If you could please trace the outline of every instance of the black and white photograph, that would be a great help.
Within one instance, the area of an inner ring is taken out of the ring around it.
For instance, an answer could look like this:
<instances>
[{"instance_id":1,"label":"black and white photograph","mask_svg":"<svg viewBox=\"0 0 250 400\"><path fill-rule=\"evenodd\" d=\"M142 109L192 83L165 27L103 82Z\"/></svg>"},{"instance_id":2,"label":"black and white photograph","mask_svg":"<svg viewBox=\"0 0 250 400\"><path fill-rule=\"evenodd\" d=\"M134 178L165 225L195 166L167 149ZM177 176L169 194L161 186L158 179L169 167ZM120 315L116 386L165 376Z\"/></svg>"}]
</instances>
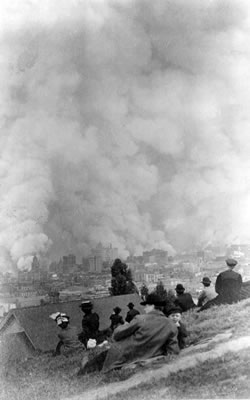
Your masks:
<instances>
[{"instance_id":1,"label":"black and white photograph","mask_svg":"<svg viewBox=\"0 0 250 400\"><path fill-rule=\"evenodd\" d=\"M0 0L0 400L151 400L250 399L250 0Z\"/></svg>"}]
</instances>

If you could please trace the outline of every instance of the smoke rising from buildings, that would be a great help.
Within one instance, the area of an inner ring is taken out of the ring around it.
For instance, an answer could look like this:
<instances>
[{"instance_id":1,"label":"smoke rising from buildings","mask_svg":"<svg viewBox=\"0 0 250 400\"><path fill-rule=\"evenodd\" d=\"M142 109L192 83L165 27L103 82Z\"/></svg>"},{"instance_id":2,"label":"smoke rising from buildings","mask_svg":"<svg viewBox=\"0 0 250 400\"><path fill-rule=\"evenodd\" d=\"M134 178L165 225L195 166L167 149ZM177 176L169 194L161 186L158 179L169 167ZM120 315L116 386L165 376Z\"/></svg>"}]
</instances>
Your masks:
<instances>
[{"instance_id":1,"label":"smoke rising from buildings","mask_svg":"<svg viewBox=\"0 0 250 400\"><path fill-rule=\"evenodd\" d=\"M1 79L0 188L0 270L10 270L14 265L21 269L29 267L33 254L58 256L70 251L83 256L91 246L101 241L118 247L122 256L155 247L172 252L194 246L250 240L250 142L249 138L250 66L249 42L250 38L249 5L247 1L220 1L176 0L164 1L134 0L129 1L67 0L8 2L4 0L1 4Z\"/></svg>"}]
</instances>

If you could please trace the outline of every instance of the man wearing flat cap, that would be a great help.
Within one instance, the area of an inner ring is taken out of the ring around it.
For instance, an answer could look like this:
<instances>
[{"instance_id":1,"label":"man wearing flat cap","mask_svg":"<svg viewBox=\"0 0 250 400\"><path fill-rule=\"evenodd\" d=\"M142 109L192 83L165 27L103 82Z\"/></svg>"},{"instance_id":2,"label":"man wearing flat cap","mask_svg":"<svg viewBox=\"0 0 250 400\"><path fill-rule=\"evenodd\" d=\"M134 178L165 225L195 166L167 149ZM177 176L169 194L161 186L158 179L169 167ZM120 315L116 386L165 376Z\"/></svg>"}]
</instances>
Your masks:
<instances>
[{"instance_id":1,"label":"man wearing flat cap","mask_svg":"<svg viewBox=\"0 0 250 400\"><path fill-rule=\"evenodd\" d=\"M215 285L215 289L219 296L222 303L226 303L231 304L238 301L241 288L242 284L242 276L238 273L233 270L237 264L237 261L231 258L225 260L228 267L227 270L219 274L217 277Z\"/></svg>"},{"instance_id":2,"label":"man wearing flat cap","mask_svg":"<svg viewBox=\"0 0 250 400\"><path fill-rule=\"evenodd\" d=\"M136 315L138 315L141 313L136 309L134 308L134 304L131 302L130 301L127 305L128 309L129 307L129 312L128 310L125 320L126 322L130 323Z\"/></svg>"},{"instance_id":3,"label":"man wearing flat cap","mask_svg":"<svg viewBox=\"0 0 250 400\"><path fill-rule=\"evenodd\" d=\"M234 267L237 265L237 261L230 258L226 260L226 262L228 269L217 276L215 285L215 289L218 294L215 298L209 301L201 307L199 311L206 310L212 306L224 304L231 304L237 302L239 298L242 285L242 278L240 274L233 271Z\"/></svg>"}]
</instances>

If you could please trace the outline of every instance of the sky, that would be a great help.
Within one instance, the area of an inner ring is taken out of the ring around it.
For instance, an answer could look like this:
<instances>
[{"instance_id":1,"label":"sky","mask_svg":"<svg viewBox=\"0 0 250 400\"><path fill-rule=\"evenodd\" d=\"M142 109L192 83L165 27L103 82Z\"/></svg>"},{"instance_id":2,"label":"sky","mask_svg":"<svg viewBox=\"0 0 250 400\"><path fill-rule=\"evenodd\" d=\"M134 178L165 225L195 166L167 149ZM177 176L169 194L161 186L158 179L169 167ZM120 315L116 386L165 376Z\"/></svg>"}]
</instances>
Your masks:
<instances>
[{"instance_id":1,"label":"sky","mask_svg":"<svg viewBox=\"0 0 250 400\"><path fill-rule=\"evenodd\" d=\"M33 0L2 0L0 4L0 242L0 271L29 268L34 254L49 261L74 251L78 258L88 255L90 248L100 242L118 247L121 258L154 248L166 249L171 254L192 249L201 249L210 244L225 245L250 241L250 112L250 3L246 0L163 0Z\"/></svg>"}]
</instances>

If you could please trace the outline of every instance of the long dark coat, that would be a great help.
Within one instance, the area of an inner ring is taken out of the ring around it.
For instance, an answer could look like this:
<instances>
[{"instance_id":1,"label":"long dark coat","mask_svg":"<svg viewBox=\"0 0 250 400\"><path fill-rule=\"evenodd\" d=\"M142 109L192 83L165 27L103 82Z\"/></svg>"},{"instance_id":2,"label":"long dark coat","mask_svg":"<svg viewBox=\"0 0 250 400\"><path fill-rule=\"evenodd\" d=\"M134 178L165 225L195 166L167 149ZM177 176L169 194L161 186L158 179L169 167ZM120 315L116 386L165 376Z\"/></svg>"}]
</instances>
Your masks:
<instances>
[{"instance_id":1,"label":"long dark coat","mask_svg":"<svg viewBox=\"0 0 250 400\"><path fill-rule=\"evenodd\" d=\"M177 294L175 301L174 299L174 303L177 307L178 305L182 310L184 312L192 308L196 307L196 306L190 293L179 293L181 294Z\"/></svg>"},{"instance_id":2,"label":"long dark coat","mask_svg":"<svg viewBox=\"0 0 250 400\"><path fill-rule=\"evenodd\" d=\"M178 353L179 349L177 337L178 331L176 326L173 321L169 320L160 310L154 310L146 314L138 315L128 324L120 326L114 331L113 338L114 341L111 346L107 354L103 369L104 372L117 368L129 363L141 360L145 360L153 357L170 353Z\"/></svg>"},{"instance_id":3,"label":"long dark coat","mask_svg":"<svg viewBox=\"0 0 250 400\"><path fill-rule=\"evenodd\" d=\"M127 313L125 320L126 322L130 323L135 316L140 314L140 312L136 309L132 308L134 309L130 309Z\"/></svg>"},{"instance_id":4,"label":"long dark coat","mask_svg":"<svg viewBox=\"0 0 250 400\"><path fill-rule=\"evenodd\" d=\"M217 306L223 304L232 304L238 301L244 297L242 292L242 288L244 288L241 275L231 270L226 270L218 275L216 280L215 289L218 294L218 296L213 299L209 301L201 307L199 311L202 311L208 309L213 306Z\"/></svg>"},{"instance_id":5,"label":"long dark coat","mask_svg":"<svg viewBox=\"0 0 250 400\"><path fill-rule=\"evenodd\" d=\"M225 302L230 304L239 300L239 296L242 284L242 278L240 274L235 272L231 270L227 270L219 274L216 280L215 287L216 292L218 293L223 300Z\"/></svg>"}]
</instances>

